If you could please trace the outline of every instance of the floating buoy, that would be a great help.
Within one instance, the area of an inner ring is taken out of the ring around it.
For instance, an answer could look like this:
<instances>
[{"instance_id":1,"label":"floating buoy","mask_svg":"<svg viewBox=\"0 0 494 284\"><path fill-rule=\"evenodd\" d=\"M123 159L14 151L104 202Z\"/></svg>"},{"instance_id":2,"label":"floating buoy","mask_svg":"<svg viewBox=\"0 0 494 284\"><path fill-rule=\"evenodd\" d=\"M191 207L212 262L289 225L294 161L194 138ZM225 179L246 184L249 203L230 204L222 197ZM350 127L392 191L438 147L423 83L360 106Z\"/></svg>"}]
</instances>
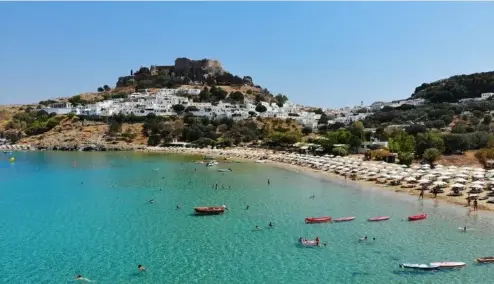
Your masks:
<instances>
[{"instance_id":1,"label":"floating buoy","mask_svg":"<svg viewBox=\"0 0 494 284\"><path fill-rule=\"evenodd\" d=\"M9 160L11 162L15 162L15 157L10 157Z\"/></svg>"}]
</instances>

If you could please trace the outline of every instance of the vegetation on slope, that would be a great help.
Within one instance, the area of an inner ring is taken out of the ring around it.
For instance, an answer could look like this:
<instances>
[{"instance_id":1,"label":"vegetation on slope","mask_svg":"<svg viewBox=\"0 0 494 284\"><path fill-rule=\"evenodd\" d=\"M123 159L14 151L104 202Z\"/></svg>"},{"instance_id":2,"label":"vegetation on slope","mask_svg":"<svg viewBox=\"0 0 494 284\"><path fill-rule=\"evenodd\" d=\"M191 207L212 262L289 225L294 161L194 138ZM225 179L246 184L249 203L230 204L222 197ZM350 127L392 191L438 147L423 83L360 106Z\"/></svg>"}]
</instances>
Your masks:
<instances>
[{"instance_id":1,"label":"vegetation on slope","mask_svg":"<svg viewBox=\"0 0 494 284\"><path fill-rule=\"evenodd\" d=\"M457 102L461 99L468 98L480 97L482 93L494 92L494 72L489 72L477 73L466 75L458 75L450 77L449 78L430 83L424 83L415 89L415 90L411 97L414 98L423 98L433 103L450 102Z\"/></svg>"}]
</instances>

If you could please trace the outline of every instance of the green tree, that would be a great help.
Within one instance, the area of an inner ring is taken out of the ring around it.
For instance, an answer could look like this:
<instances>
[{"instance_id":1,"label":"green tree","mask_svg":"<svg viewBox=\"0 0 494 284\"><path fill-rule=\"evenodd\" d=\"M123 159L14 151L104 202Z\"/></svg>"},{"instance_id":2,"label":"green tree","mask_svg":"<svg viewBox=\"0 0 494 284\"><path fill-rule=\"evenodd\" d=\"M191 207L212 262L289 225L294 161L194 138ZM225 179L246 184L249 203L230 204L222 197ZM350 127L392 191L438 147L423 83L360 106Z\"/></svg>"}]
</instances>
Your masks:
<instances>
[{"instance_id":1,"label":"green tree","mask_svg":"<svg viewBox=\"0 0 494 284\"><path fill-rule=\"evenodd\" d=\"M413 154L410 152L400 152L398 155L398 159L400 164L408 166L410 166L413 161Z\"/></svg>"},{"instance_id":2,"label":"green tree","mask_svg":"<svg viewBox=\"0 0 494 284\"><path fill-rule=\"evenodd\" d=\"M411 153L414 151L415 147L415 139L412 135L408 135L405 131L400 131L398 135L396 135L388 140L388 143L390 151L396 153Z\"/></svg>"},{"instance_id":3,"label":"green tree","mask_svg":"<svg viewBox=\"0 0 494 284\"><path fill-rule=\"evenodd\" d=\"M241 92L237 91L235 92L230 93L229 98L231 100L238 103L243 103L244 101L244 96Z\"/></svg>"},{"instance_id":4,"label":"green tree","mask_svg":"<svg viewBox=\"0 0 494 284\"><path fill-rule=\"evenodd\" d=\"M492 121L492 116L490 114L486 114L485 116L484 114L483 120L483 124L489 125Z\"/></svg>"},{"instance_id":5,"label":"green tree","mask_svg":"<svg viewBox=\"0 0 494 284\"><path fill-rule=\"evenodd\" d=\"M420 158L424 154L425 150L429 148L434 148L440 151L441 154L444 150L445 150L443 138L441 136L439 132L431 131L430 131L426 133L421 133L416 136L415 141L416 141L415 146L415 154L419 156Z\"/></svg>"},{"instance_id":6,"label":"green tree","mask_svg":"<svg viewBox=\"0 0 494 284\"><path fill-rule=\"evenodd\" d=\"M108 92L109 91L112 89L107 85L104 85L103 87L104 91Z\"/></svg>"},{"instance_id":7,"label":"green tree","mask_svg":"<svg viewBox=\"0 0 494 284\"><path fill-rule=\"evenodd\" d=\"M458 134L452 133L450 134L445 134L443 135L443 139L445 147L445 153L451 154L456 152L459 151L464 151L470 149L471 145L470 144L469 134Z\"/></svg>"},{"instance_id":8,"label":"green tree","mask_svg":"<svg viewBox=\"0 0 494 284\"><path fill-rule=\"evenodd\" d=\"M471 125L474 126L478 125L480 123L480 119L476 116L471 116L469 119Z\"/></svg>"},{"instance_id":9,"label":"green tree","mask_svg":"<svg viewBox=\"0 0 494 284\"><path fill-rule=\"evenodd\" d=\"M104 88L102 87L98 87L97 90L99 92L103 92L104 90Z\"/></svg>"},{"instance_id":10,"label":"green tree","mask_svg":"<svg viewBox=\"0 0 494 284\"><path fill-rule=\"evenodd\" d=\"M255 109L256 112L263 113L267 111L267 108L263 105L262 104L258 104Z\"/></svg>"},{"instance_id":11,"label":"green tree","mask_svg":"<svg viewBox=\"0 0 494 284\"><path fill-rule=\"evenodd\" d=\"M305 135L309 135L308 134L312 133L312 128L310 127L305 127L302 129L302 133Z\"/></svg>"},{"instance_id":12,"label":"green tree","mask_svg":"<svg viewBox=\"0 0 494 284\"><path fill-rule=\"evenodd\" d=\"M425 150L423 154L423 159L429 163L431 165L435 164L433 163L440 159L441 155L441 151L435 148L429 148Z\"/></svg>"},{"instance_id":13,"label":"green tree","mask_svg":"<svg viewBox=\"0 0 494 284\"><path fill-rule=\"evenodd\" d=\"M465 133L467 132L466 128L467 126L466 122L462 120L460 120L453 126L451 132L454 133L460 134Z\"/></svg>"},{"instance_id":14,"label":"green tree","mask_svg":"<svg viewBox=\"0 0 494 284\"><path fill-rule=\"evenodd\" d=\"M172 108L177 114L181 114L185 109L185 107L184 106L180 104L175 104L177 105L173 105Z\"/></svg>"},{"instance_id":15,"label":"green tree","mask_svg":"<svg viewBox=\"0 0 494 284\"><path fill-rule=\"evenodd\" d=\"M206 87L200 92L199 97L200 101L203 102L210 102L211 97L211 93L209 91L207 87Z\"/></svg>"},{"instance_id":16,"label":"green tree","mask_svg":"<svg viewBox=\"0 0 494 284\"><path fill-rule=\"evenodd\" d=\"M285 95L279 94L274 97L278 106L281 107L285 104L286 101L288 101L288 99Z\"/></svg>"}]
</instances>

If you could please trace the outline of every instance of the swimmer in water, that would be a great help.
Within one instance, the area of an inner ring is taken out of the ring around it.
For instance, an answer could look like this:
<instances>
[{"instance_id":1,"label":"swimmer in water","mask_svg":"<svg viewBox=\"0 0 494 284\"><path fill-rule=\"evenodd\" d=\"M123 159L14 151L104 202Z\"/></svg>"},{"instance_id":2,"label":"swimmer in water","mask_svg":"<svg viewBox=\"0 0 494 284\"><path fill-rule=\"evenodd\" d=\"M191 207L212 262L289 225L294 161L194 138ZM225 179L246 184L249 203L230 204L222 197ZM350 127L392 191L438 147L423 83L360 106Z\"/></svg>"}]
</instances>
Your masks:
<instances>
[{"instance_id":1,"label":"swimmer in water","mask_svg":"<svg viewBox=\"0 0 494 284\"><path fill-rule=\"evenodd\" d=\"M250 206L248 204L245 209L248 210Z\"/></svg>"},{"instance_id":2,"label":"swimmer in water","mask_svg":"<svg viewBox=\"0 0 494 284\"><path fill-rule=\"evenodd\" d=\"M75 279L76 281L80 281L93 282L87 278L85 278L81 275L77 275Z\"/></svg>"},{"instance_id":3,"label":"swimmer in water","mask_svg":"<svg viewBox=\"0 0 494 284\"><path fill-rule=\"evenodd\" d=\"M180 209L182 208L178 205L177 204L176 209Z\"/></svg>"},{"instance_id":4,"label":"swimmer in water","mask_svg":"<svg viewBox=\"0 0 494 284\"><path fill-rule=\"evenodd\" d=\"M367 240L367 236L362 236L364 237L361 237L359 241L366 241Z\"/></svg>"},{"instance_id":5,"label":"swimmer in water","mask_svg":"<svg viewBox=\"0 0 494 284\"><path fill-rule=\"evenodd\" d=\"M465 226L464 225L463 232L466 232L467 231L467 227Z\"/></svg>"},{"instance_id":6,"label":"swimmer in water","mask_svg":"<svg viewBox=\"0 0 494 284\"><path fill-rule=\"evenodd\" d=\"M139 270L139 271L144 272L146 271L146 269L143 265L139 264L137 265L139 266L137 266Z\"/></svg>"},{"instance_id":7,"label":"swimmer in water","mask_svg":"<svg viewBox=\"0 0 494 284\"><path fill-rule=\"evenodd\" d=\"M154 199L152 199L148 201L150 202L148 203L153 204L154 203Z\"/></svg>"},{"instance_id":8,"label":"swimmer in water","mask_svg":"<svg viewBox=\"0 0 494 284\"><path fill-rule=\"evenodd\" d=\"M271 221L268 226L271 228L273 227L273 225Z\"/></svg>"},{"instance_id":9,"label":"swimmer in water","mask_svg":"<svg viewBox=\"0 0 494 284\"><path fill-rule=\"evenodd\" d=\"M257 225L256 224L255 230L261 230L261 228Z\"/></svg>"}]
</instances>

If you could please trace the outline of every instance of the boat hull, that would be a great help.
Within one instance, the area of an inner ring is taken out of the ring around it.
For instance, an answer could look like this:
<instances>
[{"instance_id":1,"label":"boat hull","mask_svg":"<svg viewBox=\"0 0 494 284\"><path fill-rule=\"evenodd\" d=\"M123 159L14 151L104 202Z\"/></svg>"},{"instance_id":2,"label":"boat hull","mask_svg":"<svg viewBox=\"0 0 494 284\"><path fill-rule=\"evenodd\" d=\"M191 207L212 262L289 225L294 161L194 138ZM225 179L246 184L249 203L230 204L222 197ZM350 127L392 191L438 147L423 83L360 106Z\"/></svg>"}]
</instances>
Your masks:
<instances>
[{"instance_id":1,"label":"boat hull","mask_svg":"<svg viewBox=\"0 0 494 284\"><path fill-rule=\"evenodd\" d=\"M388 216L378 216L380 217L376 217L370 218L367 220L370 222L376 222L389 220L391 218Z\"/></svg>"},{"instance_id":2,"label":"boat hull","mask_svg":"<svg viewBox=\"0 0 494 284\"><path fill-rule=\"evenodd\" d=\"M327 216L323 217L309 217L305 218L305 223L309 224L316 223L324 223L331 222L332 218L333 217Z\"/></svg>"},{"instance_id":3,"label":"boat hull","mask_svg":"<svg viewBox=\"0 0 494 284\"><path fill-rule=\"evenodd\" d=\"M420 270L435 270L440 268L440 266L439 265L425 264L413 264L403 263L405 264L400 264L401 269L402 268Z\"/></svg>"},{"instance_id":4,"label":"boat hull","mask_svg":"<svg viewBox=\"0 0 494 284\"><path fill-rule=\"evenodd\" d=\"M344 218L339 218L331 220L334 222L347 222L355 220L356 217L342 217Z\"/></svg>"},{"instance_id":5,"label":"boat hull","mask_svg":"<svg viewBox=\"0 0 494 284\"><path fill-rule=\"evenodd\" d=\"M416 215L410 216L408 217L408 221L416 221L425 219L429 216L426 214L419 214L421 215Z\"/></svg>"},{"instance_id":6,"label":"boat hull","mask_svg":"<svg viewBox=\"0 0 494 284\"><path fill-rule=\"evenodd\" d=\"M433 265L437 265L441 268L458 268L465 267L466 265L466 263L462 262L434 262L429 264Z\"/></svg>"},{"instance_id":7,"label":"boat hull","mask_svg":"<svg viewBox=\"0 0 494 284\"><path fill-rule=\"evenodd\" d=\"M478 258L475 260L480 263L493 263L494 261L494 257L492 256L488 257L484 257Z\"/></svg>"},{"instance_id":8,"label":"boat hull","mask_svg":"<svg viewBox=\"0 0 494 284\"><path fill-rule=\"evenodd\" d=\"M195 207L194 210L195 214L198 215L218 215L224 213L225 209L224 207L220 206L217 206L213 207Z\"/></svg>"}]
</instances>

